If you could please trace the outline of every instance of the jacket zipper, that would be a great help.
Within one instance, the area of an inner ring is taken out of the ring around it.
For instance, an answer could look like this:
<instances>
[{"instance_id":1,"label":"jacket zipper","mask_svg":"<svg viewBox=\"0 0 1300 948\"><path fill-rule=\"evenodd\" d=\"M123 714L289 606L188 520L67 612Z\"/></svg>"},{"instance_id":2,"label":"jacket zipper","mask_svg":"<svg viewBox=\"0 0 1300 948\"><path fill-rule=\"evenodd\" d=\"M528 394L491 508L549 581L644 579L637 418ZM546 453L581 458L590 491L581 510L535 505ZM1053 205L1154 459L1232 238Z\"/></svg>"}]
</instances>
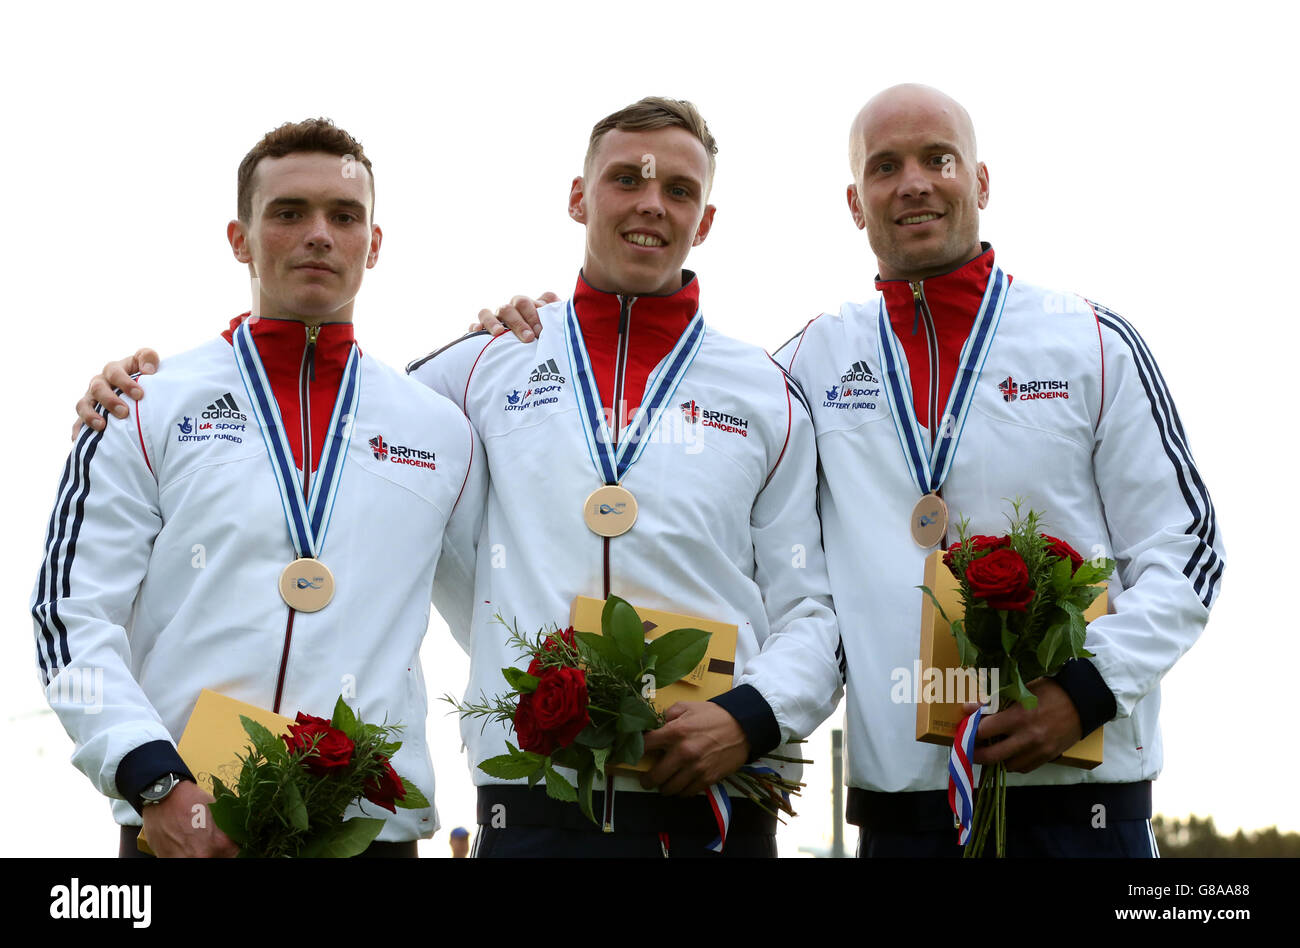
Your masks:
<instances>
[{"instance_id":1,"label":"jacket zipper","mask_svg":"<svg viewBox=\"0 0 1300 948\"><path fill-rule=\"evenodd\" d=\"M613 448L617 451L620 427L623 421L623 387L629 347L630 311L637 298L633 296L620 296L619 334L615 370L615 377L610 427ZM608 598L611 591L610 538L606 537L603 540L603 598Z\"/></svg>"},{"instance_id":2,"label":"jacket zipper","mask_svg":"<svg viewBox=\"0 0 1300 948\"><path fill-rule=\"evenodd\" d=\"M303 497L310 499L310 480L313 456L310 392L310 383L315 377L314 355L320 330L320 326L306 326L306 343L300 368L299 386L301 438L303 471ZM272 711L279 714L296 609L289 607Z\"/></svg>"}]
</instances>

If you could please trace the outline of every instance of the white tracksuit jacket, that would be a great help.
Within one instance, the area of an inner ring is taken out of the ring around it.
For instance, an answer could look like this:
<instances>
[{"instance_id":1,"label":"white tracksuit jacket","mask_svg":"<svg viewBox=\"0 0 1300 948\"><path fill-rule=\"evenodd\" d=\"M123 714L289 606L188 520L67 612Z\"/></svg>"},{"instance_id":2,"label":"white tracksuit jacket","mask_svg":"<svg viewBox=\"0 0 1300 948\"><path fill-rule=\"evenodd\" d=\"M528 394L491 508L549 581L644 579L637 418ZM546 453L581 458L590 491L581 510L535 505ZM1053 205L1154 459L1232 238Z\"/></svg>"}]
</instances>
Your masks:
<instances>
[{"instance_id":1,"label":"white tracksuit jacket","mask_svg":"<svg viewBox=\"0 0 1300 948\"><path fill-rule=\"evenodd\" d=\"M834 709L841 693L837 625L831 605L815 505L815 452L809 416L781 370L762 350L706 329L706 338L644 453L622 482L636 497L640 511L633 530L611 540L611 592L635 604L738 624L735 686L752 685L772 709L782 740L808 734ZM571 602L577 594L600 598L603 591L603 540L587 528L581 514L585 498L601 484L584 439L562 324L566 302L540 309L543 331L536 343L524 344L510 336L471 335L410 366L413 376L462 406L482 438L491 475L486 528L478 549L477 595L471 628L461 630L472 658L467 699L507 691L500 668L528 663L507 647L506 630L492 620L497 612L529 634L548 624L567 625ZM461 727L476 785L502 784L476 768L486 758L504 753L511 730L466 717ZM706 424L709 411L735 416L729 430ZM691 423L679 405L694 401L701 420ZM642 792L638 782L619 777L616 789ZM630 340L635 346L638 309L630 309ZM787 774L798 774L798 765L773 764Z\"/></svg>"},{"instance_id":2,"label":"white tracksuit jacket","mask_svg":"<svg viewBox=\"0 0 1300 948\"><path fill-rule=\"evenodd\" d=\"M960 517L968 517L972 534L1005 534L1011 498L1021 497L1047 517L1043 531L1064 539L1088 558L1102 552L1118 561L1109 586L1112 613L1090 623L1087 641L1092 663L1115 698L1116 717L1105 725L1104 762L1092 772L1052 763L1008 780L1012 785L1140 781L1156 777L1162 765L1159 680L1200 635L1223 572L1223 540L1169 393L1147 347L1132 327L1115 313L1070 294L1047 291L1016 278L1012 285L943 494L950 509L950 543ZM824 542L847 661L847 707L850 786L875 791L935 790L946 787L948 749L914 741L915 705L895 702L896 669L910 673L919 652L922 568L927 554L909 536L908 514L919 496L891 417L877 351L878 296L815 318L775 356L801 384L812 406L821 466L820 495ZM1009 381L1016 384L1014 401L1000 385Z\"/></svg>"},{"instance_id":3,"label":"white tracksuit jacket","mask_svg":"<svg viewBox=\"0 0 1300 948\"><path fill-rule=\"evenodd\" d=\"M322 558L336 578L334 601L318 613L293 613L280 597L277 579L294 554L267 452L228 343L221 338L167 360L156 374L138 380L147 395L126 420L110 419L106 432L83 430L65 466L33 599L39 669L52 707L77 745L72 760L113 803L117 822L139 825L140 819L118 790L119 765L130 752L159 741L143 753L166 767L202 687L269 709L273 703L289 619L293 617L280 712L292 717L298 710L328 718L341 692L366 721L404 724L403 746L391 763L433 801L434 777L425 738L426 696L419 660L436 575L447 608L468 611L473 560L458 561L452 550L471 550L482 520L486 475L476 437L462 414L447 401L370 357L361 357L360 399ZM389 814L379 840L402 841L431 836L438 823L433 807ZM400 462L400 446L426 452L420 465ZM141 781L151 776L137 754L133 767ZM98 692L102 707L88 706L85 687ZM228 413L209 423L203 413L216 406ZM377 437L388 451L382 459L370 442ZM448 553L438 562L446 530Z\"/></svg>"}]
</instances>

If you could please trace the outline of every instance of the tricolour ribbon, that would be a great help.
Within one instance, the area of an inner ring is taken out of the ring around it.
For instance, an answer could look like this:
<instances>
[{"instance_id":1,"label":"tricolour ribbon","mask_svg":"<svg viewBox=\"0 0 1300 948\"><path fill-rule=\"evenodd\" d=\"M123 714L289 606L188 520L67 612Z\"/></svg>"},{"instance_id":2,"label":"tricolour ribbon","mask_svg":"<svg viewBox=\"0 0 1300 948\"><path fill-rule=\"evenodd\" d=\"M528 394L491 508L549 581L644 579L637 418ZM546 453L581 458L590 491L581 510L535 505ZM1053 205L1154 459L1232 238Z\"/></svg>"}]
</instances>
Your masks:
<instances>
[{"instance_id":1,"label":"tricolour ribbon","mask_svg":"<svg viewBox=\"0 0 1300 948\"><path fill-rule=\"evenodd\" d=\"M948 785L948 797L949 805L959 826L958 843L964 847L969 841L973 824L974 804L974 786L972 758L979 720L984 710L982 705L961 721L956 730L948 765L949 778Z\"/></svg>"},{"instance_id":2,"label":"tricolour ribbon","mask_svg":"<svg viewBox=\"0 0 1300 948\"><path fill-rule=\"evenodd\" d=\"M720 854L724 849L732 814L732 807L729 795L720 782L711 786L708 791L708 797L720 834L707 848ZM747 765L739 769L743 772L759 775L780 776L772 767ZM782 790L781 795L788 805L790 798L788 791Z\"/></svg>"}]
</instances>

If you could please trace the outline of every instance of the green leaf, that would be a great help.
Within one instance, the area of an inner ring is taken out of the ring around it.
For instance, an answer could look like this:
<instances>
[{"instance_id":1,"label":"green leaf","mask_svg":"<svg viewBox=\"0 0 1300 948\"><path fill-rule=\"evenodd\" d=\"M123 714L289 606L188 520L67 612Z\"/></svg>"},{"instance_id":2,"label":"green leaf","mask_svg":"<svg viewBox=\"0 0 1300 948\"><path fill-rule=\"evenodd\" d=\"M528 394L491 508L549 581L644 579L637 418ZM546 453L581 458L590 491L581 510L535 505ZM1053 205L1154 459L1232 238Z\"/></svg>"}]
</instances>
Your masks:
<instances>
[{"instance_id":1,"label":"green leaf","mask_svg":"<svg viewBox=\"0 0 1300 948\"><path fill-rule=\"evenodd\" d=\"M589 764L578 771L578 802L582 813L594 823L596 819L594 815L592 802L594 777L596 773L596 768Z\"/></svg>"},{"instance_id":2,"label":"green leaf","mask_svg":"<svg viewBox=\"0 0 1300 948\"><path fill-rule=\"evenodd\" d=\"M503 676L514 690L521 693L531 693L536 691L540 678L514 667L506 667L501 669Z\"/></svg>"},{"instance_id":3,"label":"green leaf","mask_svg":"<svg viewBox=\"0 0 1300 948\"><path fill-rule=\"evenodd\" d=\"M1073 603L1081 610L1085 610L1105 591L1103 587L1090 585L1079 587L1073 590L1066 600Z\"/></svg>"},{"instance_id":4,"label":"green leaf","mask_svg":"<svg viewBox=\"0 0 1300 948\"><path fill-rule=\"evenodd\" d=\"M211 817L218 828L228 836L234 843L242 848L248 846L249 840L246 828L246 806L237 796L228 795L220 797L208 805Z\"/></svg>"},{"instance_id":5,"label":"green leaf","mask_svg":"<svg viewBox=\"0 0 1300 948\"><path fill-rule=\"evenodd\" d=\"M1007 664L1010 670L1009 697L1028 709L1033 710L1037 705L1037 698L1026 687L1016 663L1008 660Z\"/></svg>"},{"instance_id":6,"label":"green leaf","mask_svg":"<svg viewBox=\"0 0 1300 948\"><path fill-rule=\"evenodd\" d=\"M638 732L656 729L659 725L659 720L654 708L638 695L626 695L620 703L617 727L620 733Z\"/></svg>"},{"instance_id":7,"label":"green leaf","mask_svg":"<svg viewBox=\"0 0 1300 948\"><path fill-rule=\"evenodd\" d=\"M574 743L556 750L549 756L553 765L566 767L577 770L586 762L590 760L590 749Z\"/></svg>"},{"instance_id":8,"label":"green leaf","mask_svg":"<svg viewBox=\"0 0 1300 948\"><path fill-rule=\"evenodd\" d=\"M611 747L606 746L604 747L595 747L591 749L592 757L595 771L603 780L605 776L606 763L610 755Z\"/></svg>"},{"instance_id":9,"label":"green leaf","mask_svg":"<svg viewBox=\"0 0 1300 948\"><path fill-rule=\"evenodd\" d=\"M340 695L334 708L331 720L332 726L342 731L355 742L362 738L362 726L352 709Z\"/></svg>"},{"instance_id":10,"label":"green leaf","mask_svg":"<svg viewBox=\"0 0 1300 948\"><path fill-rule=\"evenodd\" d=\"M1008 617L1005 610L1000 610L1000 641L1004 652L1009 655L1013 652L1017 643L1017 635L1008 623Z\"/></svg>"},{"instance_id":11,"label":"green leaf","mask_svg":"<svg viewBox=\"0 0 1300 948\"><path fill-rule=\"evenodd\" d=\"M702 630L686 628L673 630L654 640L645 649L647 660L652 660L656 689L664 688L689 674L705 657L711 633Z\"/></svg>"},{"instance_id":12,"label":"green leaf","mask_svg":"<svg viewBox=\"0 0 1300 948\"><path fill-rule=\"evenodd\" d=\"M917 588L923 591L929 598L942 618L951 625L952 621L949 618L932 591L927 586L921 585L915 588Z\"/></svg>"},{"instance_id":13,"label":"green leaf","mask_svg":"<svg viewBox=\"0 0 1300 948\"><path fill-rule=\"evenodd\" d=\"M626 764L630 765L638 762L644 754L644 739L641 731L634 731L622 737L616 745L608 760L608 765Z\"/></svg>"},{"instance_id":14,"label":"green leaf","mask_svg":"<svg viewBox=\"0 0 1300 948\"><path fill-rule=\"evenodd\" d=\"M602 616L602 630L604 635L611 638L626 661L630 662L634 673L640 668L642 657L646 647L644 625L632 606L623 600L611 596L605 611L609 616L608 626Z\"/></svg>"},{"instance_id":15,"label":"green leaf","mask_svg":"<svg viewBox=\"0 0 1300 948\"><path fill-rule=\"evenodd\" d=\"M400 800L395 802L396 807L407 809L415 809L426 808L430 806L429 802L417 786L404 778L400 778L406 795Z\"/></svg>"},{"instance_id":16,"label":"green leaf","mask_svg":"<svg viewBox=\"0 0 1300 948\"><path fill-rule=\"evenodd\" d=\"M1065 601L1060 605L1069 615L1069 656L1078 656L1083 649L1086 633L1086 622L1080 609L1069 601Z\"/></svg>"},{"instance_id":17,"label":"green leaf","mask_svg":"<svg viewBox=\"0 0 1300 948\"><path fill-rule=\"evenodd\" d=\"M285 761L288 755L287 747L281 738L275 735L263 725L244 715L240 715L240 719L246 732L252 740L255 750L270 761Z\"/></svg>"},{"instance_id":18,"label":"green leaf","mask_svg":"<svg viewBox=\"0 0 1300 948\"><path fill-rule=\"evenodd\" d=\"M528 775L528 785L530 789L534 788L539 780L541 779L545 771L545 767L538 767L537 769Z\"/></svg>"},{"instance_id":19,"label":"green leaf","mask_svg":"<svg viewBox=\"0 0 1300 948\"><path fill-rule=\"evenodd\" d=\"M607 751L617 737L616 723L613 719L602 722L599 726L589 723L578 735L575 739L575 743L592 749L603 748Z\"/></svg>"},{"instance_id":20,"label":"green leaf","mask_svg":"<svg viewBox=\"0 0 1300 948\"><path fill-rule=\"evenodd\" d=\"M1098 562L1094 560L1086 560L1073 575L1073 585L1078 586L1093 585L1104 581L1109 578L1115 567L1115 561L1111 559L1104 559Z\"/></svg>"},{"instance_id":21,"label":"green leaf","mask_svg":"<svg viewBox=\"0 0 1300 948\"><path fill-rule=\"evenodd\" d=\"M360 854L372 843L383 827L386 820L374 818L356 817L338 825L310 843L299 855L320 858L349 858Z\"/></svg>"},{"instance_id":22,"label":"green leaf","mask_svg":"<svg viewBox=\"0 0 1300 948\"><path fill-rule=\"evenodd\" d=\"M505 780L518 779L528 776L544 765L546 758L531 752L515 750L510 754L490 758L480 763L478 768L491 776Z\"/></svg>"},{"instance_id":23,"label":"green leaf","mask_svg":"<svg viewBox=\"0 0 1300 948\"><path fill-rule=\"evenodd\" d=\"M586 632L576 632L575 636L578 643L581 657L588 662L592 661L592 656L628 676L635 674L638 666L629 662L612 639L604 636Z\"/></svg>"},{"instance_id":24,"label":"green leaf","mask_svg":"<svg viewBox=\"0 0 1300 948\"><path fill-rule=\"evenodd\" d=\"M966 634L963 620L959 619L951 623L952 633L956 639L960 664L965 667L972 667L978 663L979 651Z\"/></svg>"},{"instance_id":25,"label":"green leaf","mask_svg":"<svg viewBox=\"0 0 1300 948\"><path fill-rule=\"evenodd\" d=\"M577 802L577 791L568 780L553 769L548 761L545 768L546 790L549 797L566 802Z\"/></svg>"},{"instance_id":26,"label":"green leaf","mask_svg":"<svg viewBox=\"0 0 1300 948\"><path fill-rule=\"evenodd\" d=\"M1045 631L1035 653L1039 663L1044 669L1054 669L1057 654L1063 652L1068 647L1068 618L1054 623Z\"/></svg>"},{"instance_id":27,"label":"green leaf","mask_svg":"<svg viewBox=\"0 0 1300 948\"><path fill-rule=\"evenodd\" d=\"M290 780L283 786L284 798L283 808L291 826L302 833L309 829L309 818L307 809L297 784Z\"/></svg>"},{"instance_id":28,"label":"green leaf","mask_svg":"<svg viewBox=\"0 0 1300 948\"><path fill-rule=\"evenodd\" d=\"M1065 595L1072 585L1071 579L1072 575L1072 561L1067 558L1062 558L1055 563L1051 570L1050 577L1050 587L1053 597L1058 599Z\"/></svg>"}]
</instances>

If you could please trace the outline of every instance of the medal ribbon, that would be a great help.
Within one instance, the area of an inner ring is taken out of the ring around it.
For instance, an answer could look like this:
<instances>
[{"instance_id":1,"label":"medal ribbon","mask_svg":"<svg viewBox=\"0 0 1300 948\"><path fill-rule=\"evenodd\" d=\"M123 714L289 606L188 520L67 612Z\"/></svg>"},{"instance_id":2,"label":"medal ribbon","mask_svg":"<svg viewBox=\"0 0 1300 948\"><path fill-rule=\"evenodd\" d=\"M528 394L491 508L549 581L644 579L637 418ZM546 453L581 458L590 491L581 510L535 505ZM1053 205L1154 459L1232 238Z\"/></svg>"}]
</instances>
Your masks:
<instances>
[{"instance_id":1,"label":"medal ribbon","mask_svg":"<svg viewBox=\"0 0 1300 948\"><path fill-rule=\"evenodd\" d=\"M710 786L707 795L720 834L706 847L714 852L721 853L724 848L732 816L732 806L729 795L721 782ZM746 765L740 768L741 772L777 775L777 771L767 766ZM783 790L780 794L788 805L790 800L789 793Z\"/></svg>"},{"instance_id":2,"label":"medal ribbon","mask_svg":"<svg viewBox=\"0 0 1300 948\"><path fill-rule=\"evenodd\" d=\"M628 424L630 435L615 448L574 306L570 299L564 323L564 339L587 443L597 473L607 485L618 484L649 443L649 437L670 405L675 392L702 345L704 330L702 313L698 310L663 363L647 384L645 397ZM612 406L617 414L619 406Z\"/></svg>"},{"instance_id":3,"label":"medal ribbon","mask_svg":"<svg viewBox=\"0 0 1300 948\"><path fill-rule=\"evenodd\" d=\"M961 351L957 375L941 422L943 433L931 432L932 446L927 450L914 409L913 392L899 343L890 323L882 296L878 317L878 353L884 372L886 393L901 446L922 495L935 492L944 482L951 468L959 440L974 400L976 386L1001 319L1006 297L1007 280L1002 270L995 266L989 280L971 331Z\"/></svg>"},{"instance_id":4,"label":"medal ribbon","mask_svg":"<svg viewBox=\"0 0 1300 948\"><path fill-rule=\"evenodd\" d=\"M982 706L961 721L956 731L948 765L949 776L948 789L949 805L959 825L959 845L965 846L969 842L973 825L974 797L973 766L971 762L979 720L984 710Z\"/></svg>"},{"instance_id":5,"label":"medal ribbon","mask_svg":"<svg viewBox=\"0 0 1300 948\"><path fill-rule=\"evenodd\" d=\"M317 558L322 550L340 483L344 457L352 434L352 423L359 401L359 349L352 345L335 402L320 462L312 482L311 498L304 498L301 485L278 406L246 320L233 333L236 361L254 414L260 425L281 499L291 540L299 557ZM303 465L311 464L312 458L304 456Z\"/></svg>"}]
</instances>

